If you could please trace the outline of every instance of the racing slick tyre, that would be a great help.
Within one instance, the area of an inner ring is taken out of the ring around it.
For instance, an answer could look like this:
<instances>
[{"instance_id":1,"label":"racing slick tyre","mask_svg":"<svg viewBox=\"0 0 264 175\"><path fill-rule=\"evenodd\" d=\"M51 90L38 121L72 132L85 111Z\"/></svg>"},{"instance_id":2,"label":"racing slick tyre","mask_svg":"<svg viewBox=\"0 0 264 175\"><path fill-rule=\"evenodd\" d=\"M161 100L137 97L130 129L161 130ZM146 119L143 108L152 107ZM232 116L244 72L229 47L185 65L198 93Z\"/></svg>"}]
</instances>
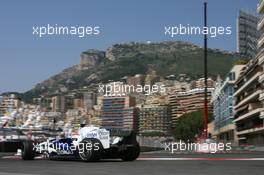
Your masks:
<instances>
[{"instance_id":1,"label":"racing slick tyre","mask_svg":"<svg viewBox=\"0 0 264 175\"><path fill-rule=\"evenodd\" d=\"M29 140L25 140L24 142L23 140L21 152L22 156L22 159L25 160L33 160L35 156L35 152L34 148L33 141Z\"/></svg>"},{"instance_id":2,"label":"racing slick tyre","mask_svg":"<svg viewBox=\"0 0 264 175\"><path fill-rule=\"evenodd\" d=\"M121 159L124 161L132 161L136 160L139 156L140 152L140 147L138 143L136 143L132 146L126 147L121 153Z\"/></svg>"},{"instance_id":3,"label":"racing slick tyre","mask_svg":"<svg viewBox=\"0 0 264 175\"><path fill-rule=\"evenodd\" d=\"M101 143L98 139L92 138L86 138L82 140L79 145L79 157L84 161L91 162L95 161L99 161L102 155L102 151L103 149Z\"/></svg>"}]
</instances>

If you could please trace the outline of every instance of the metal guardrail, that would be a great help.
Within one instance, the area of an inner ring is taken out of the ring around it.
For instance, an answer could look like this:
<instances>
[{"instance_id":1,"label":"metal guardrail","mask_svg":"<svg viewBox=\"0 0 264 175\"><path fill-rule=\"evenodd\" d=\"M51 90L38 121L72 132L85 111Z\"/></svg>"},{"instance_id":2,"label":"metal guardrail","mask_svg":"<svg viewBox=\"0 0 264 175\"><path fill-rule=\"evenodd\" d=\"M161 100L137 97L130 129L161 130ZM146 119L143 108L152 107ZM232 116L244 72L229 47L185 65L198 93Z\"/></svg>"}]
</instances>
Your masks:
<instances>
[{"instance_id":1,"label":"metal guardrail","mask_svg":"<svg viewBox=\"0 0 264 175\"><path fill-rule=\"evenodd\" d=\"M20 148L21 148L22 142L22 140L13 140L15 141L10 141L0 142L0 152L17 152L17 149Z\"/></svg>"}]
</instances>

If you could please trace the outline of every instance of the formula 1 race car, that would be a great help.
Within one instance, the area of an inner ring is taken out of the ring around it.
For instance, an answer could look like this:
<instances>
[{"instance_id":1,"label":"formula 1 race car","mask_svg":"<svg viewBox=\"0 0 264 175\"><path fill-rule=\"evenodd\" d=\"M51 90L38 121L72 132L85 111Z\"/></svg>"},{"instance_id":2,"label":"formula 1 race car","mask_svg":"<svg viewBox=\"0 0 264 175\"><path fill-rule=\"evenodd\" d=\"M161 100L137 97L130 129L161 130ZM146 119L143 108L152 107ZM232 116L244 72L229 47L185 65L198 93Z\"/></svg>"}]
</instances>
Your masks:
<instances>
[{"instance_id":1,"label":"formula 1 race car","mask_svg":"<svg viewBox=\"0 0 264 175\"><path fill-rule=\"evenodd\" d=\"M132 161L138 158L140 151L140 147L136 139L136 135L134 132L130 132L128 135L121 137L110 137L110 133L106 129L102 129L98 127L91 126L87 126L79 129L79 135L75 138L48 139L47 141L42 143L36 144L31 140L24 140L22 146L21 151L23 160L33 160L36 155L40 154L52 160L66 160L72 159L76 160L80 159L84 161L98 161L101 159L120 159L120 158L124 161Z\"/></svg>"}]
</instances>

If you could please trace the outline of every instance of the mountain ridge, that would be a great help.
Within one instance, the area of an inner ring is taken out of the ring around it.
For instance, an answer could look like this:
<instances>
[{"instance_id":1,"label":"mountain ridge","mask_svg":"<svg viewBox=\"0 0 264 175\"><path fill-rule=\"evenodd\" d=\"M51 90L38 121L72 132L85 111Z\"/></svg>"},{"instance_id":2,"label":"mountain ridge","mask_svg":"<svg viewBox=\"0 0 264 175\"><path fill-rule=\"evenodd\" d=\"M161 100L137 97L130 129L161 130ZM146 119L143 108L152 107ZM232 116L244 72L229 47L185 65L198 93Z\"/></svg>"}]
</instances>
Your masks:
<instances>
[{"instance_id":1,"label":"mountain ridge","mask_svg":"<svg viewBox=\"0 0 264 175\"><path fill-rule=\"evenodd\" d=\"M66 91L80 88L84 86L88 86L100 83L105 83L110 80L115 81L120 79L125 76L132 76L136 74L146 74L151 69L156 71L159 76L163 76L185 74L189 75L193 79L203 76L203 48L189 42L177 41L163 41L165 42L147 43L139 43L133 42L121 44L115 44L104 51L94 49L90 49L81 53L80 56L80 64L64 69L59 73L39 83L33 88L26 92L21 94L22 98L29 102L36 97L48 95L53 93ZM220 49L208 49L208 75L214 77L218 75L225 76L239 56L237 54L219 50Z\"/></svg>"}]
</instances>

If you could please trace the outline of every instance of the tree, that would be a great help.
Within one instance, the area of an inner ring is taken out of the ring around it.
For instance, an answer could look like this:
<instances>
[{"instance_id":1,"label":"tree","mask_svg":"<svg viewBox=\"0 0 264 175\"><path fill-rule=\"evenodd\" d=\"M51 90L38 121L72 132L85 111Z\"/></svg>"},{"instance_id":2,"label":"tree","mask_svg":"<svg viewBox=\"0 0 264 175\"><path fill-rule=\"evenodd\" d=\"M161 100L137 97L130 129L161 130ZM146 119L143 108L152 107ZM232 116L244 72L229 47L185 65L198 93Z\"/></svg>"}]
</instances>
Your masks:
<instances>
[{"instance_id":1,"label":"tree","mask_svg":"<svg viewBox=\"0 0 264 175\"><path fill-rule=\"evenodd\" d=\"M196 136L198 136L202 134L204 127L203 129L203 124L204 118L203 111L199 110L201 111L190 112L192 113L187 113L181 116L174 127L173 136L174 134L175 139L185 141L185 142L190 141L190 142L195 141ZM213 118L211 113L209 113L208 118L208 123L212 121Z\"/></svg>"},{"instance_id":2,"label":"tree","mask_svg":"<svg viewBox=\"0 0 264 175\"><path fill-rule=\"evenodd\" d=\"M235 61L234 64L235 65L244 65L248 63L248 60L244 59L239 59Z\"/></svg>"}]
</instances>

